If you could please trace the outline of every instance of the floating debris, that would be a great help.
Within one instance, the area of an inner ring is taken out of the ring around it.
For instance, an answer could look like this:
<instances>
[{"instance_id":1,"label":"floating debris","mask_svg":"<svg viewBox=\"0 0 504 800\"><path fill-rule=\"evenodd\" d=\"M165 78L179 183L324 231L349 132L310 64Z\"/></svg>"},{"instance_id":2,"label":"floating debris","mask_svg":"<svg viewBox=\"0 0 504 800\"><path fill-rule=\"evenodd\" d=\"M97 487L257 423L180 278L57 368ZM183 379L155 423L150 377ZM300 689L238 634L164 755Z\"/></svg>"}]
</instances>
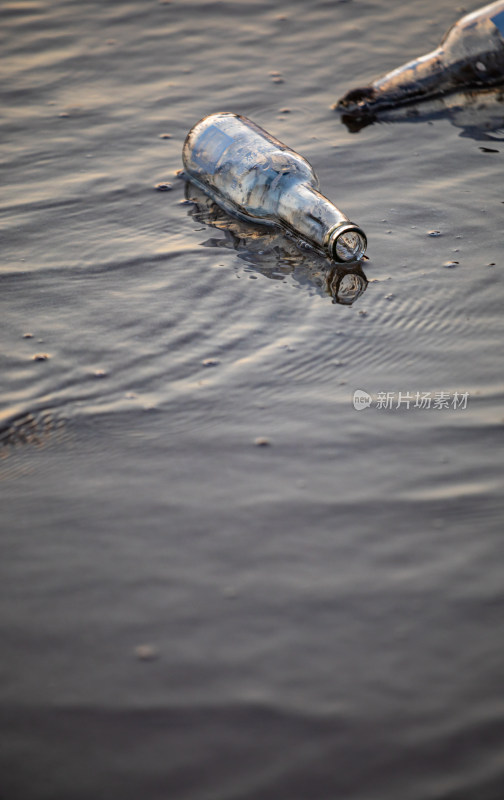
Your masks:
<instances>
[{"instance_id":1,"label":"floating debris","mask_svg":"<svg viewBox=\"0 0 504 800\"><path fill-rule=\"evenodd\" d=\"M410 107L412 103L416 103L465 89L479 90L502 84L504 71L504 6L500 0L462 17L447 31L438 48L395 69L366 86L354 88L338 101L336 108L347 116L347 125L354 118L361 121L360 127L371 122L378 112L403 105ZM484 148L479 148L484 151L497 152Z\"/></svg>"},{"instance_id":2,"label":"floating debris","mask_svg":"<svg viewBox=\"0 0 504 800\"><path fill-rule=\"evenodd\" d=\"M273 224L292 233L338 262L357 262L364 254L367 243L365 234L328 200L317 191L317 179L309 163L245 117L228 112L210 114L201 120L189 131L183 147L183 161L187 178L199 185L217 202L225 205L225 210L249 221ZM248 163L262 165L260 169L249 172ZM256 192L261 199L260 203L253 200Z\"/></svg>"},{"instance_id":3,"label":"floating debris","mask_svg":"<svg viewBox=\"0 0 504 800\"><path fill-rule=\"evenodd\" d=\"M135 647L135 654L138 660L145 661L152 661L159 657L159 652L156 647L150 644L142 644Z\"/></svg>"},{"instance_id":4,"label":"floating debris","mask_svg":"<svg viewBox=\"0 0 504 800\"><path fill-rule=\"evenodd\" d=\"M260 447L266 447L271 445L271 444L270 440L265 437L257 437L254 441L254 445Z\"/></svg>"}]
</instances>

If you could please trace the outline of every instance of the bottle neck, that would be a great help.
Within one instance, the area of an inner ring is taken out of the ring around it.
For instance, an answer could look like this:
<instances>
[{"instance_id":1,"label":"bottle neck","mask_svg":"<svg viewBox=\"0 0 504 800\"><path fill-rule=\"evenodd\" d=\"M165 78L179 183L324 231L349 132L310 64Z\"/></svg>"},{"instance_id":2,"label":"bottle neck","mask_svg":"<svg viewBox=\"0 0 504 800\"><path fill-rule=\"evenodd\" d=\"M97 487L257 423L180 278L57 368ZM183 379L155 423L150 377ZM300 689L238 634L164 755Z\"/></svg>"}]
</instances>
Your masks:
<instances>
[{"instance_id":1,"label":"bottle neck","mask_svg":"<svg viewBox=\"0 0 504 800\"><path fill-rule=\"evenodd\" d=\"M393 103L399 101L403 102L408 99L415 100L439 92L443 79L443 51L441 47L423 56L405 64L389 73L372 84L376 102L381 104L386 101Z\"/></svg>"},{"instance_id":2,"label":"bottle neck","mask_svg":"<svg viewBox=\"0 0 504 800\"><path fill-rule=\"evenodd\" d=\"M338 208L319 192L308 184L295 182L290 187L283 191L279 199L278 213L285 225L326 252L332 257L333 253L329 251L329 241L333 230L345 224L350 224L348 219Z\"/></svg>"}]
</instances>

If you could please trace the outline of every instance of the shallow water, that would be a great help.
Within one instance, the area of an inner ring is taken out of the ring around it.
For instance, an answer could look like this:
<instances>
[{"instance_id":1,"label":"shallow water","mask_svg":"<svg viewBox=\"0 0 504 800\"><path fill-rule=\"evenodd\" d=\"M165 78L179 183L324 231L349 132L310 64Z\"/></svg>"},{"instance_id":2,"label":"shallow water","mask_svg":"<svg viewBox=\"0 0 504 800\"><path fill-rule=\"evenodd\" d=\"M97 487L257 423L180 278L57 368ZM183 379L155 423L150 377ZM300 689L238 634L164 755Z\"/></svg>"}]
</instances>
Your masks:
<instances>
[{"instance_id":1,"label":"shallow water","mask_svg":"<svg viewBox=\"0 0 504 800\"><path fill-rule=\"evenodd\" d=\"M2 378L0 450L2 622L0 792L4 798L308 798L500 800L504 783L502 464L503 405L502 144L476 125L460 127L450 114L376 124L352 134L330 108L339 96L432 47L460 13L449 2L316 2L14 2L3 3L2 49L6 71L0 124L5 154L2 170ZM324 260L272 231L263 232L215 213L177 175L185 133L200 117L218 109L243 113L311 160L325 193L369 236L367 259L352 303L333 302L342 278ZM357 388L372 394L372 407L356 411L351 398ZM415 393L430 393L431 408L414 408ZM435 398L454 404L455 392L467 402L436 409ZM393 395L393 408L380 408L381 392Z\"/></svg>"}]
</instances>

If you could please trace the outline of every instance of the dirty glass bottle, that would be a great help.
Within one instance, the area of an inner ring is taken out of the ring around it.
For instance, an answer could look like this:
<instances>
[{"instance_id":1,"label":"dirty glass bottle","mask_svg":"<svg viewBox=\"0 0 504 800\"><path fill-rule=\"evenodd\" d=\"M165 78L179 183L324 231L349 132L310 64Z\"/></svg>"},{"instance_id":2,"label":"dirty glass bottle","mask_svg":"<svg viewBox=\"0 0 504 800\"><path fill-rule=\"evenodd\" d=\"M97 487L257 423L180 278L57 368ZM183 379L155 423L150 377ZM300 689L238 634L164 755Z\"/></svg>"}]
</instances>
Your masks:
<instances>
[{"instance_id":1,"label":"dirty glass bottle","mask_svg":"<svg viewBox=\"0 0 504 800\"><path fill-rule=\"evenodd\" d=\"M183 149L183 160L186 177L204 190L225 210L245 220L263 224L278 225L293 232L323 251L336 261L351 262L361 259L365 251L367 242L365 234L318 191L318 181L309 163L301 156L280 142L247 118L227 112L208 115L195 125L188 134Z\"/></svg>"},{"instance_id":2,"label":"dirty glass bottle","mask_svg":"<svg viewBox=\"0 0 504 800\"><path fill-rule=\"evenodd\" d=\"M402 104L416 102L426 98L466 88L491 87L504 81L504 0L500 0L464 16L450 28L437 49L390 72L367 87L353 89L338 102L336 108L345 113L372 112Z\"/></svg>"}]
</instances>

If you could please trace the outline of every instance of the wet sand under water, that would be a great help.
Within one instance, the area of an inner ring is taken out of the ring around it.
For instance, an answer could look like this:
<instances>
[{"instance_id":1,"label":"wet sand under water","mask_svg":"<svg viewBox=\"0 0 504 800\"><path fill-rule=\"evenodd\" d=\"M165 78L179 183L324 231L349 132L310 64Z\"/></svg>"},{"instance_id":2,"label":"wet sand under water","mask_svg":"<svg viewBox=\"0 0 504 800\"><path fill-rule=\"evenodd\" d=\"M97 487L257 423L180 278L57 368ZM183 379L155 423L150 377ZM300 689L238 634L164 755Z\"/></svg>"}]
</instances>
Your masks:
<instances>
[{"instance_id":1,"label":"wet sand under water","mask_svg":"<svg viewBox=\"0 0 504 800\"><path fill-rule=\"evenodd\" d=\"M435 46L459 13L446 1L317 3L91 2L16 0L3 4L4 81L0 125L3 140L1 301L2 377L0 448L1 534L0 795L11 800L132 797L405 800L501 800L504 782L502 469L503 401L502 130L488 131L457 113L388 121L351 134L330 108L339 96ZM185 133L200 117L217 109L243 113L311 160L325 193L369 236L369 258L349 281L318 256L269 230L266 234L218 214L176 176ZM371 407L356 411L351 400L356 388L371 394ZM431 408L415 407L416 393L431 396Z\"/></svg>"}]
</instances>

